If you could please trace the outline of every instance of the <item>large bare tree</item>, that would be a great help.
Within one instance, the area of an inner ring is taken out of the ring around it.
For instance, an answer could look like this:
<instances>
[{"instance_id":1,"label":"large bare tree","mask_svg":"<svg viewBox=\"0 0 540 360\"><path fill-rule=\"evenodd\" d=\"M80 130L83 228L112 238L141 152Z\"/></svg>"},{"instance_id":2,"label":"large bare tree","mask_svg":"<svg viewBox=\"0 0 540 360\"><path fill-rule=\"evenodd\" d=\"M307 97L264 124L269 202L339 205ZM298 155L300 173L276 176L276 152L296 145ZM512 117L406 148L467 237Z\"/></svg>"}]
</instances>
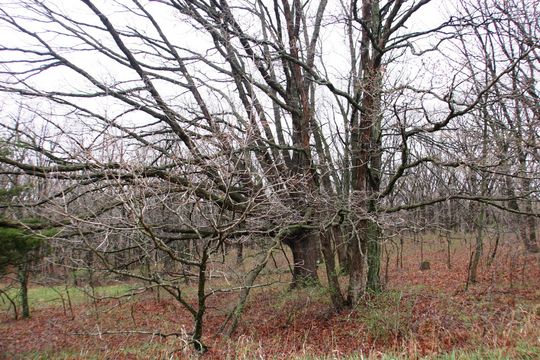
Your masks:
<instances>
[{"instance_id":1,"label":"large bare tree","mask_svg":"<svg viewBox=\"0 0 540 360\"><path fill-rule=\"evenodd\" d=\"M208 270L217 255L230 245L241 246L246 238L264 245L260 260L244 280L238 314L257 275L268 261L270 252L285 243L292 256L292 287L319 284L317 263L322 252L334 307L356 305L364 291L380 291L383 285L380 274L381 247L398 214L430 206L469 201L481 204L481 215L488 206L527 216L528 231L524 238L531 249L535 233L537 165L536 125L538 114L536 71L538 30L533 21L534 12L526 1L491 8L481 1L459 4L462 17L442 16L438 22L421 24L419 19L438 12L437 1L359 0L334 2L290 0L256 1L228 0L90 1L1 1L0 20L7 36L0 42L0 90L3 94L2 136L14 147L25 151L24 159L2 154L3 175L38 177L46 185L41 197L25 203L52 226L63 228L63 240L87 251L86 256L73 259L83 266L132 277L166 290L188 309L194 320L193 342L200 351L207 297L222 291L208 288ZM182 281L198 280L196 305L185 300ZM339 274L348 274L347 295L341 290ZM465 135L476 135L472 142L462 141ZM504 125L492 118L503 113ZM488 48L497 42L497 57ZM495 150L500 159L486 158ZM476 56L480 55L484 65L478 67ZM471 41L482 46L469 49ZM148 272L138 271L143 263Z\"/></svg>"}]
</instances>

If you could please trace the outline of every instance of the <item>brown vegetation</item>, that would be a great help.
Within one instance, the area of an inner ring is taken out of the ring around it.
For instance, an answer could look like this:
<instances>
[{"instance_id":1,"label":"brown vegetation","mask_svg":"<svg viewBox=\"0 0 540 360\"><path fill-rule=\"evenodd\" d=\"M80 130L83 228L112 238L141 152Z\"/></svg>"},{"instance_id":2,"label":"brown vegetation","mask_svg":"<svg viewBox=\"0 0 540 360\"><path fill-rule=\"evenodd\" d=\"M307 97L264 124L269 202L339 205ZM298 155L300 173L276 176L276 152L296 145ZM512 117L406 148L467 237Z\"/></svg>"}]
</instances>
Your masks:
<instances>
[{"instance_id":1,"label":"brown vegetation","mask_svg":"<svg viewBox=\"0 0 540 360\"><path fill-rule=\"evenodd\" d=\"M537 307L540 301L540 265L537 255L525 255L506 246L492 265L479 270L479 283L465 291L468 255L464 250L453 254L453 266L450 271L445 264L446 254L437 246L424 251L431 263L431 270L419 271L417 254L410 252L404 259L403 268L389 267L387 290L383 295L365 296L356 308L338 313L333 312L328 296L322 288L288 291L284 285L255 290L245 309L240 325L232 337L228 338L219 335L220 327L236 300L235 294L223 294L210 299L205 322L205 342L210 348L203 358L212 359L235 358L271 358L284 359L293 357L316 356L337 358L362 354L376 357L386 352L410 358L448 353L454 350L499 349L510 356L527 354L531 357L540 349L537 340L540 318ZM174 353L179 359L196 355L186 342L191 320L189 314L175 301L161 294L159 301L155 293L147 293L132 300L101 300L96 308L92 303L76 305L73 320L58 306L35 309L31 319L16 322L9 313L3 312L0 328L0 349L6 358L45 357L88 358L92 357L118 359L161 357Z\"/></svg>"}]
</instances>

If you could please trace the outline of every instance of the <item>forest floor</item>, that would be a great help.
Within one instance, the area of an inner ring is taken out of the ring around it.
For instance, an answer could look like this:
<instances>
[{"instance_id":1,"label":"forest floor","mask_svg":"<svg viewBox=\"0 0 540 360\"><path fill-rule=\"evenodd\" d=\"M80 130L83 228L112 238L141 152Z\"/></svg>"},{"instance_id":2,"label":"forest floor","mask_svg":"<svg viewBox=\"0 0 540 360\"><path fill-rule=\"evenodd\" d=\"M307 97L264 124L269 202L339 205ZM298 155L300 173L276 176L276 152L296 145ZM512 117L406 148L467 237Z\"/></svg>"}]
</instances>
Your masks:
<instances>
[{"instance_id":1,"label":"forest floor","mask_svg":"<svg viewBox=\"0 0 540 360\"><path fill-rule=\"evenodd\" d=\"M420 256L417 247L404 254L402 266L398 266L395 256L383 262L382 276L387 278L386 289L381 295L364 297L356 308L336 313L332 310L328 293L322 288L288 291L286 283L254 289L237 330L230 339L219 335L219 329L236 300L237 294L222 294L210 297L205 323L205 341L210 350L201 359L362 359L366 358L403 359L540 359L540 257L503 246L491 266L481 263L478 283L465 288L469 251L452 249L449 270L447 252L440 246L423 248L423 259L430 261L430 270L419 271ZM149 292L133 297L95 301L72 290L70 298L48 298L42 286L33 289L31 319L15 320L5 304L0 304L0 359L141 359L198 358L193 349L184 345L191 327L191 316L165 293ZM125 283L97 289L109 295L124 291ZM154 331L181 333L186 335L164 337L146 334Z\"/></svg>"}]
</instances>

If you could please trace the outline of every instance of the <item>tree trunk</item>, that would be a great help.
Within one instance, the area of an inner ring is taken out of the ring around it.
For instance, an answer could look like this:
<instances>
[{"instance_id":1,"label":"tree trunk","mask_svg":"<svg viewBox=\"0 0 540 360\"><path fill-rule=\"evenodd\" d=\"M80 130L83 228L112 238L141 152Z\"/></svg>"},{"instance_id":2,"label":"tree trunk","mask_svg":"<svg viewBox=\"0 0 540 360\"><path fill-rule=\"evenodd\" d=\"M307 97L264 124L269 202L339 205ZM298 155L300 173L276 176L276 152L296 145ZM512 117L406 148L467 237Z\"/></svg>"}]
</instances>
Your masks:
<instances>
[{"instance_id":1,"label":"tree trunk","mask_svg":"<svg viewBox=\"0 0 540 360\"><path fill-rule=\"evenodd\" d=\"M363 291L363 279L366 248L366 242L362 237L365 233L363 226L359 226L360 236L354 236L350 243L350 251L351 255L350 260L349 287L348 286L347 302L353 307L358 301Z\"/></svg>"},{"instance_id":2,"label":"tree trunk","mask_svg":"<svg viewBox=\"0 0 540 360\"><path fill-rule=\"evenodd\" d=\"M240 243L236 244L236 263L239 267L243 262L243 251L244 247L243 243L239 242Z\"/></svg>"},{"instance_id":3,"label":"tree trunk","mask_svg":"<svg viewBox=\"0 0 540 360\"><path fill-rule=\"evenodd\" d=\"M339 311L344 307L345 303L340 287L338 273L335 262L335 249L333 245L337 243L337 238L342 236L339 226L333 226L321 234L321 245L324 258L326 271L331 299L335 310Z\"/></svg>"},{"instance_id":4,"label":"tree trunk","mask_svg":"<svg viewBox=\"0 0 540 360\"><path fill-rule=\"evenodd\" d=\"M22 264L18 265L18 277L20 288L20 296L22 311L22 318L29 318L30 314L28 298L28 288L29 268L28 270L29 265L25 260Z\"/></svg>"},{"instance_id":5,"label":"tree trunk","mask_svg":"<svg viewBox=\"0 0 540 360\"><path fill-rule=\"evenodd\" d=\"M366 238L367 236L367 258L368 270L366 286L366 290L369 292L379 292L382 290L382 286L380 277L381 247L381 230L378 224L372 220L368 220Z\"/></svg>"},{"instance_id":6,"label":"tree trunk","mask_svg":"<svg viewBox=\"0 0 540 360\"><path fill-rule=\"evenodd\" d=\"M364 211L363 217L367 214L375 216L377 211L377 194L380 189L381 180L380 176L382 155L381 146L381 131L382 67L382 54L380 50L385 44L380 32L380 15L379 1L362 0L361 17L364 28L362 32L360 54L361 82L360 86L356 86L356 98L361 99L362 109L353 109L351 125L352 162L354 169L352 183L353 189L359 196L356 202L356 206ZM361 218L359 222L360 242L367 252L360 255L359 249L355 243L352 248L351 273L349 291L349 298L352 306L359 299L359 285L362 278L363 254L367 255L368 271L368 278L366 284L366 291L380 291L380 263L381 249L380 240L381 230L375 222L369 218ZM380 40L378 47L374 47L373 37Z\"/></svg>"},{"instance_id":7,"label":"tree trunk","mask_svg":"<svg viewBox=\"0 0 540 360\"><path fill-rule=\"evenodd\" d=\"M468 283L473 284L477 283L477 271L478 267L483 251L483 239L484 227L485 205L482 203L478 220L476 239L474 252L471 258L471 262L469 266Z\"/></svg>"},{"instance_id":8,"label":"tree trunk","mask_svg":"<svg viewBox=\"0 0 540 360\"><path fill-rule=\"evenodd\" d=\"M199 276L197 296L198 308L194 316L194 321L195 323L192 340L195 350L201 353L207 352L207 346L202 342L203 326L203 322L206 309L206 300L205 287L207 278L206 275L207 264L209 256L207 247L205 245L202 255L199 270Z\"/></svg>"},{"instance_id":9,"label":"tree trunk","mask_svg":"<svg viewBox=\"0 0 540 360\"><path fill-rule=\"evenodd\" d=\"M240 292L238 303L235 307L229 314L227 318L221 327L220 331L226 336L231 336L237 328L238 324L249 294L258 275L265 267L272 255L274 250L280 245L279 241L275 241L274 245L268 249L265 255L249 273L245 276L244 284Z\"/></svg>"},{"instance_id":10,"label":"tree trunk","mask_svg":"<svg viewBox=\"0 0 540 360\"><path fill-rule=\"evenodd\" d=\"M528 234L524 237L525 247L528 253L538 253L540 250L538 246L537 240L536 229L536 225L535 216L527 216L527 220ZM529 213L533 213L532 201L530 199L526 199L525 211Z\"/></svg>"},{"instance_id":11,"label":"tree trunk","mask_svg":"<svg viewBox=\"0 0 540 360\"><path fill-rule=\"evenodd\" d=\"M293 276L291 284L291 288L304 287L309 286L318 285L319 281L317 273L318 247L318 240L316 234L310 230L301 229L286 237L283 242L290 247L293 257Z\"/></svg>"},{"instance_id":12,"label":"tree trunk","mask_svg":"<svg viewBox=\"0 0 540 360\"><path fill-rule=\"evenodd\" d=\"M341 227L337 227L332 229L333 233L334 242L338 256L339 262L339 274L349 274L350 268L350 259L348 250L349 246L349 242L346 238L351 231L346 231L344 235Z\"/></svg>"}]
</instances>

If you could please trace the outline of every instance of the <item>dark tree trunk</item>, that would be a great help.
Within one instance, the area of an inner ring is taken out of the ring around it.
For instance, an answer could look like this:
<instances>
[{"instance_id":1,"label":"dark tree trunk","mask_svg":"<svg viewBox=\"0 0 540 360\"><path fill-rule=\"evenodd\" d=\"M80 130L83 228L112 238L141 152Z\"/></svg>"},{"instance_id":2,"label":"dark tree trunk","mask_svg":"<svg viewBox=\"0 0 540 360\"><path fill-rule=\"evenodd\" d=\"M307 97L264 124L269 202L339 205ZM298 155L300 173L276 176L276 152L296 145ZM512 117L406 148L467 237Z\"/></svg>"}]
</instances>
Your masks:
<instances>
[{"instance_id":1,"label":"dark tree trunk","mask_svg":"<svg viewBox=\"0 0 540 360\"><path fill-rule=\"evenodd\" d=\"M203 325L204 317L206 309L206 297L205 288L207 279L206 274L207 264L209 256L208 256L208 248L204 246L199 269L199 278L197 296L198 308L194 316L194 320L195 324L192 337L193 345L196 351L203 353L207 351L207 347L202 341L203 329Z\"/></svg>"},{"instance_id":2,"label":"dark tree trunk","mask_svg":"<svg viewBox=\"0 0 540 360\"><path fill-rule=\"evenodd\" d=\"M362 109L353 109L352 118L351 138L353 173L352 186L359 196L356 202L357 209L362 209L371 216L366 219L362 213L359 220L358 228L360 240L360 247L356 243L351 246L351 269L349 291L349 300L353 306L359 298L363 267L364 256L367 256L368 273L367 275L366 290L378 292L381 288L380 274L381 240L381 228L372 220L372 216L376 216L377 207L375 195L379 192L381 181L380 177L382 156L380 122L381 124L382 72L382 53L379 48L384 48L386 40L381 37L379 1L363 0L361 10L361 21L364 27L362 34L360 52L361 86L357 87L355 97L361 100ZM377 48L373 47L373 37L380 40Z\"/></svg>"},{"instance_id":3,"label":"dark tree trunk","mask_svg":"<svg viewBox=\"0 0 540 360\"><path fill-rule=\"evenodd\" d=\"M237 265L241 265L243 261L243 250L244 246L243 243L239 243L237 244L236 245L236 263Z\"/></svg>"},{"instance_id":4,"label":"dark tree trunk","mask_svg":"<svg viewBox=\"0 0 540 360\"><path fill-rule=\"evenodd\" d=\"M469 265L468 283L473 284L477 283L477 278L478 268L483 251L483 235L484 237L483 212L484 211L482 208L480 217L478 222L477 229L476 239L474 252L471 258L471 261Z\"/></svg>"},{"instance_id":5,"label":"dark tree trunk","mask_svg":"<svg viewBox=\"0 0 540 360\"><path fill-rule=\"evenodd\" d=\"M536 229L536 222L534 216L527 216L527 220L528 234L524 237L525 245L527 252L532 253L538 253L540 250L538 246L537 240ZM533 212L532 204L531 200L527 200L525 208L526 212L531 213Z\"/></svg>"},{"instance_id":6,"label":"dark tree trunk","mask_svg":"<svg viewBox=\"0 0 540 360\"><path fill-rule=\"evenodd\" d=\"M18 266L18 279L20 287L20 296L22 311L22 318L29 318L30 314L28 298L28 285L29 271L28 266L29 266L27 262L24 262Z\"/></svg>"},{"instance_id":7,"label":"dark tree trunk","mask_svg":"<svg viewBox=\"0 0 540 360\"><path fill-rule=\"evenodd\" d=\"M349 274L350 268L350 258L348 250L349 246L348 241L345 236L351 232L345 231L345 235L340 227L336 227L331 231L333 231L336 250L338 255L339 263L339 272L342 274Z\"/></svg>"},{"instance_id":8,"label":"dark tree trunk","mask_svg":"<svg viewBox=\"0 0 540 360\"><path fill-rule=\"evenodd\" d=\"M317 273L317 264L319 248L316 233L311 230L297 230L294 234L289 235L283 242L290 247L293 257L293 277L291 285L291 288L304 287L309 286L318 285L319 281Z\"/></svg>"}]
</instances>

